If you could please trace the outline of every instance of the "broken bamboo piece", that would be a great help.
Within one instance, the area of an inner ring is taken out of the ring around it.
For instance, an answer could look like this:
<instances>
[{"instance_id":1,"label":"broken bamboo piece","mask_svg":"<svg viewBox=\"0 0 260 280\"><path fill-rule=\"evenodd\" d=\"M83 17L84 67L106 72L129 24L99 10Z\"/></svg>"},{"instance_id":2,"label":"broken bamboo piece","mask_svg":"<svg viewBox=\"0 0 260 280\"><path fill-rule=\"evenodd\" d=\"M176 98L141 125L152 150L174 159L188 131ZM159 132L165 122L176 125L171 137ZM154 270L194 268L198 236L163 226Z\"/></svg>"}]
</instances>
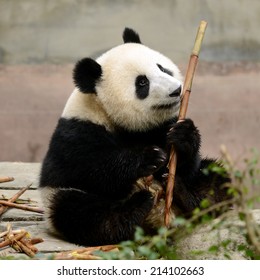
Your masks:
<instances>
[{"instance_id":1,"label":"broken bamboo piece","mask_svg":"<svg viewBox=\"0 0 260 280\"><path fill-rule=\"evenodd\" d=\"M189 64L187 70L183 87L183 94L178 118L178 122L179 122L185 119L188 106L189 99L191 91L192 83L200 51L203 39L206 29L207 25L207 21L201 21L198 30L193 49L190 57ZM169 162L168 167L169 169L167 186L166 187L165 210L164 222L166 227L169 227L170 223L170 211L172 203L175 178L177 159L177 157L173 146L171 149Z\"/></svg>"},{"instance_id":2,"label":"broken bamboo piece","mask_svg":"<svg viewBox=\"0 0 260 280\"><path fill-rule=\"evenodd\" d=\"M26 231L23 231L10 238L9 237L5 240L0 243L0 248L2 248L10 245L11 244L12 244L14 238L16 242L17 241L18 241L24 237L27 233Z\"/></svg>"},{"instance_id":3,"label":"broken bamboo piece","mask_svg":"<svg viewBox=\"0 0 260 280\"><path fill-rule=\"evenodd\" d=\"M84 253L91 254L92 252L99 251L104 251L102 252L110 251L119 247L116 245L102 245L100 246L88 247L80 249L73 250L72 253L76 252L76 253L80 254Z\"/></svg>"},{"instance_id":4,"label":"broken bamboo piece","mask_svg":"<svg viewBox=\"0 0 260 280\"><path fill-rule=\"evenodd\" d=\"M25 191L29 189L32 184L32 183L28 185L17 192L13 197L8 200L8 202L12 203L16 201ZM8 210L8 206L3 206L3 203L1 207L0 205L0 216Z\"/></svg>"},{"instance_id":5,"label":"broken bamboo piece","mask_svg":"<svg viewBox=\"0 0 260 280\"><path fill-rule=\"evenodd\" d=\"M8 231L3 231L5 232L1 232L0 235L0 240L2 238L8 234ZM19 230L21 229L17 230L13 230L13 232L12 230L13 234L18 234L24 231L25 230Z\"/></svg>"},{"instance_id":6,"label":"broken bamboo piece","mask_svg":"<svg viewBox=\"0 0 260 280\"><path fill-rule=\"evenodd\" d=\"M0 248L8 247L9 246L11 247L18 252L22 252L26 254L30 257L34 257L38 250L34 245L43 242L43 238L32 238L28 237L30 236L28 232L23 229L17 230L12 230L12 226L9 222L7 225L7 230L4 232L0 233L1 239L3 239L4 240L0 242Z\"/></svg>"},{"instance_id":7,"label":"broken bamboo piece","mask_svg":"<svg viewBox=\"0 0 260 280\"><path fill-rule=\"evenodd\" d=\"M102 246L89 247L73 250L71 251L61 252L55 255L55 259L59 259L58 260L62 259L73 260L71 259L80 260L99 260L102 258L92 253L99 251L106 252L118 251L119 250L117 245L100 245Z\"/></svg>"},{"instance_id":8,"label":"broken bamboo piece","mask_svg":"<svg viewBox=\"0 0 260 280\"><path fill-rule=\"evenodd\" d=\"M13 179L15 178L11 177L3 176L5 177L0 177L0 183L9 182L15 180Z\"/></svg>"},{"instance_id":9,"label":"broken bamboo piece","mask_svg":"<svg viewBox=\"0 0 260 280\"><path fill-rule=\"evenodd\" d=\"M23 252L27 255L32 258L36 255L34 254L39 250L36 248L35 247L36 251L33 250L24 243L20 241L18 241L14 239L14 242L12 243L16 244L17 244L17 245L21 250L21 252Z\"/></svg>"},{"instance_id":10,"label":"broken bamboo piece","mask_svg":"<svg viewBox=\"0 0 260 280\"><path fill-rule=\"evenodd\" d=\"M33 207L25 205L18 204L11 202L3 200L0 200L0 204L2 204L2 205L14 208L20 209L22 210L35 212L43 214L44 212L44 210L40 208L36 207Z\"/></svg>"}]
</instances>

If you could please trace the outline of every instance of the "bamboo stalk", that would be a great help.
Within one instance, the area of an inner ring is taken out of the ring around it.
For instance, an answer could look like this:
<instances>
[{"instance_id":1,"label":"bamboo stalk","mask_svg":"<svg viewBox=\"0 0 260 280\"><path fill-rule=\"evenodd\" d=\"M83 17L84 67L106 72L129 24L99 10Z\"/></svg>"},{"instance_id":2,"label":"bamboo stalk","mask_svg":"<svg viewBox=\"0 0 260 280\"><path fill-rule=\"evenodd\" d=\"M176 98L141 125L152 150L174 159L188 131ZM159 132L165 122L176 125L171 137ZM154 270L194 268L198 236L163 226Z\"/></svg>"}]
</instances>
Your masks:
<instances>
[{"instance_id":1,"label":"bamboo stalk","mask_svg":"<svg viewBox=\"0 0 260 280\"><path fill-rule=\"evenodd\" d=\"M14 202L27 190L29 189L32 184L32 183L23 188L19 191L11 198L7 201L12 203ZM8 210L8 206L0 206L0 216Z\"/></svg>"},{"instance_id":2,"label":"bamboo stalk","mask_svg":"<svg viewBox=\"0 0 260 280\"><path fill-rule=\"evenodd\" d=\"M8 222L7 225L6 229L7 227L7 237L9 237L9 236L13 235L12 228L12 226L10 222Z\"/></svg>"},{"instance_id":3,"label":"bamboo stalk","mask_svg":"<svg viewBox=\"0 0 260 280\"><path fill-rule=\"evenodd\" d=\"M198 30L193 49L190 58L189 63L186 74L183 89L183 96L181 105L178 118L178 122L185 119L188 106L189 99L191 91L192 83L197 63L203 39L207 25L207 22L201 20ZM165 208L165 213L164 222L166 227L169 227L170 223L170 211L172 203L175 178L177 161L177 157L173 146L170 153L170 158L168 166L169 170L168 180L166 189Z\"/></svg>"},{"instance_id":4,"label":"bamboo stalk","mask_svg":"<svg viewBox=\"0 0 260 280\"><path fill-rule=\"evenodd\" d=\"M31 257L35 257L34 256L38 251L38 249L33 245L44 241L43 240L42 238L29 238L29 233L23 229L21 230L12 230L12 226L9 222L7 225L7 229L5 232L1 233L1 237L4 237L4 241L0 242L0 248L5 248L3 247L9 246L16 250L18 252L22 252L26 254Z\"/></svg>"},{"instance_id":5,"label":"bamboo stalk","mask_svg":"<svg viewBox=\"0 0 260 280\"><path fill-rule=\"evenodd\" d=\"M0 177L0 183L9 182L14 180L14 178L12 177Z\"/></svg>"},{"instance_id":6,"label":"bamboo stalk","mask_svg":"<svg viewBox=\"0 0 260 280\"><path fill-rule=\"evenodd\" d=\"M27 199L18 198L15 202L17 204L37 204L37 201L35 201L29 198ZM9 200L9 198L6 198L3 194L1 198L0 196L0 200L10 201Z\"/></svg>"},{"instance_id":7,"label":"bamboo stalk","mask_svg":"<svg viewBox=\"0 0 260 280\"><path fill-rule=\"evenodd\" d=\"M16 235L11 237L11 238L8 237L7 239L0 243L0 248L1 248L11 245L14 241L18 241L24 237L27 233L26 231L22 231L21 233L17 234Z\"/></svg>"},{"instance_id":8,"label":"bamboo stalk","mask_svg":"<svg viewBox=\"0 0 260 280\"><path fill-rule=\"evenodd\" d=\"M79 253L77 254L87 253L89 254L95 251L104 251L104 252L112 250L118 248L118 246L116 245L102 245L100 246L88 247L80 249L78 249L71 252L74 253Z\"/></svg>"},{"instance_id":9,"label":"bamboo stalk","mask_svg":"<svg viewBox=\"0 0 260 280\"><path fill-rule=\"evenodd\" d=\"M27 255L32 258L33 256L34 258L35 254L31 249L32 248L26 247L28 246L22 243L22 242L15 239L13 239L14 244L16 244L20 247L21 251L25 253Z\"/></svg>"},{"instance_id":10,"label":"bamboo stalk","mask_svg":"<svg viewBox=\"0 0 260 280\"><path fill-rule=\"evenodd\" d=\"M45 241L41 238L33 238L29 240L28 243L32 245L33 245L44 242Z\"/></svg>"},{"instance_id":11,"label":"bamboo stalk","mask_svg":"<svg viewBox=\"0 0 260 280\"><path fill-rule=\"evenodd\" d=\"M38 213L42 213L43 215L44 211L44 210L37 207L32 207L25 205L18 204L3 200L0 200L0 204L2 204L2 205L15 208L27 211L37 212Z\"/></svg>"},{"instance_id":12,"label":"bamboo stalk","mask_svg":"<svg viewBox=\"0 0 260 280\"><path fill-rule=\"evenodd\" d=\"M5 231L0 233L0 238L2 238L8 234L8 231ZM12 230L13 234L17 234L22 232L25 231L20 229L18 230Z\"/></svg>"},{"instance_id":13,"label":"bamboo stalk","mask_svg":"<svg viewBox=\"0 0 260 280\"><path fill-rule=\"evenodd\" d=\"M109 251L118 251L118 246L116 245L101 245L103 246L85 247L87 248L76 249L71 251L65 252L61 252L55 255L55 259L59 259L58 260L62 259L66 259L73 260L71 259L84 260L97 260L101 259L99 256L93 255L93 252L98 251L108 252Z\"/></svg>"},{"instance_id":14,"label":"bamboo stalk","mask_svg":"<svg viewBox=\"0 0 260 280\"><path fill-rule=\"evenodd\" d=\"M31 250L33 254L35 254L39 251L38 250L34 245L30 244L30 242L28 240L22 239L19 241L26 247L30 250Z\"/></svg>"}]
</instances>

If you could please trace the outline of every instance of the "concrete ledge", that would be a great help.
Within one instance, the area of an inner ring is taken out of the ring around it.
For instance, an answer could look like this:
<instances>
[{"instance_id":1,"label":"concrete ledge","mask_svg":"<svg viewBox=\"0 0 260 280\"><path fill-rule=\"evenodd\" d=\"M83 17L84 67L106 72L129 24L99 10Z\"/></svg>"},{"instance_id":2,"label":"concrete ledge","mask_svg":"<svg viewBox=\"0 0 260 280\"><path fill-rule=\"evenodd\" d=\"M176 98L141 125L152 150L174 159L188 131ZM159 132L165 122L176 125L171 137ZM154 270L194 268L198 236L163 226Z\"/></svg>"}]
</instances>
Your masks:
<instances>
[{"instance_id":1,"label":"concrete ledge","mask_svg":"<svg viewBox=\"0 0 260 280\"><path fill-rule=\"evenodd\" d=\"M177 244L180 253L183 259L227 259L227 253L230 259L247 259L243 252L239 252L236 247L230 245L226 250L221 249L213 253L207 252L211 247L231 239L237 246L245 241L243 236L245 233L245 224L230 214L230 217L222 223L218 229L212 229L212 224L203 226L199 230L195 230L192 235L189 235ZM45 241L37 246L40 252L38 258L46 258L51 254L58 252L72 250L79 247L75 245L64 241L50 234L46 228L45 223L41 214L37 214L16 209L10 209L1 217L0 228L0 232L5 230L7 223L10 222L15 230L23 228L29 231L32 236L37 237L42 237ZM16 193L18 189L32 183L31 189L23 194L21 198L31 199L36 202L37 206L41 207L41 200L38 192L36 188L38 184L38 178L40 167L40 163L0 162L0 176L12 176L16 181L0 184L0 194L6 197L10 197ZM253 215L256 223L260 225L260 210L254 210ZM9 251L5 254L11 254L17 257L22 256ZM204 251L204 254L193 253L199 251ZM219 223L218 218L212 223L214 224Z\"/></svg>"}]
</instances>

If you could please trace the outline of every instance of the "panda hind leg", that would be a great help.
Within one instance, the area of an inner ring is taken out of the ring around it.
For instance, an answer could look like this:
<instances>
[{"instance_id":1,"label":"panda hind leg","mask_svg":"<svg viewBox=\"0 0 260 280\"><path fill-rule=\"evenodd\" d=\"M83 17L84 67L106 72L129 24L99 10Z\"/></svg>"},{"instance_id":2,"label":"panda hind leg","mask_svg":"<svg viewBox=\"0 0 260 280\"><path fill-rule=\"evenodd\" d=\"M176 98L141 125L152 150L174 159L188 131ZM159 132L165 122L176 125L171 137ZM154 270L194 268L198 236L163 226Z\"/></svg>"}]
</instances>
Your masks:
<instances>
[{"instance_id":1,"label":"panda hind leg","mask_svg":"<svg viewBox=\"0 0 260 280\"><path fill-rule=\"evenodd\" d=\"M228 194L228 190L230 186L231 182L230 176L224 168L221 163L214 159L210 159L206 158L201 161L200 171L198 172L197 179L197 188L198 192L203 199L205 197L213 204L231 199L232 195ZM220 171L216 172L214 171L214 167Z\"/></svg>"},{"instance_id":2,"label":"panda hind leg","mask_svg":"<svg viewBox=\"0 0 260 280\"><path fill-rule=\"evenodd\" d=\"M88 246L95 246L109 244L115 244L133 238L136 226L141 226L153 206L153 199L151 195L148 191L142 191L135 193L126 202L109 200L74 189L65 190L63 189L57 192L52 201L50 208L50 219L53 227L68 241L76 244Z\"/></svg>"},{"instance_id":3,"label":"panda hind leg","mask_svg":"<svg viewBox=\"0 0 260 280\"><path fill-rule=\"evenodd\" d=\"M228 189L231 181L227 173L223 170L223 175L212 171L210 167L215 165L216 166L222 167L220 163L213 159L206 159L201 160L200 168L193 175L189 180L182 180L184 179L176 176L176 181L173 196L173 204L176 208L176 212L181 215L188 217L192 216L192 211L196 208L201 206L202 200L207 199L209 203L209 206L216 204L220 202L229 200L233 197L228 194ZM213 215L218 216L223 209L219 213L216 209L216 211L212 212Z\"/></svg>"}]
</instances>

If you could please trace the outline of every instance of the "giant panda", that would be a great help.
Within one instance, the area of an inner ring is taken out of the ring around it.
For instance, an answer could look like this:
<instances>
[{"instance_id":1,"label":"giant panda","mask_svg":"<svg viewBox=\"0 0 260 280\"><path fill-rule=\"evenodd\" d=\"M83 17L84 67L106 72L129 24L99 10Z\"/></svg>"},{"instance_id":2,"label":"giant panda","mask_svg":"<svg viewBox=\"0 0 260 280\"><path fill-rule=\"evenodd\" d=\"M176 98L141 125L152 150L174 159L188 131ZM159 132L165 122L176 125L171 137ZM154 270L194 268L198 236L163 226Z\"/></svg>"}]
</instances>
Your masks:
<instances>
[{"instance_id":1,"label":"giant panda","mask_svg":"<svg viewBox=\"0 0 260 280\"><path fill-rule=\"evenodd\" d=\"M68 100L51 139L48 150L42 165L39 187L42 195L46 217L50 228L72 243L89 246L117 243L124 240L132 239L137 226L144 226L154 206L154 196L147 188L137 190L136 183L141 178L151 176L165 188L165 175L168 171L167 166L170 148L173 144L178 159L173 197L173 209L178 209L180 214L187 215L200 205L201 199L208 198L213 204L226 198L226 193L222 185L226 179L214 174L207 175L201 171L214 161L200 156L201 137L198 129L190 118L176 123L182 97L182 76L177 66L168 58L143 44L137 32L126 27L122 35L124 43L109 50L95 60L91 58L83 58L76 63L73 73L75 88Z\"/></svg>"}]
</instances>

